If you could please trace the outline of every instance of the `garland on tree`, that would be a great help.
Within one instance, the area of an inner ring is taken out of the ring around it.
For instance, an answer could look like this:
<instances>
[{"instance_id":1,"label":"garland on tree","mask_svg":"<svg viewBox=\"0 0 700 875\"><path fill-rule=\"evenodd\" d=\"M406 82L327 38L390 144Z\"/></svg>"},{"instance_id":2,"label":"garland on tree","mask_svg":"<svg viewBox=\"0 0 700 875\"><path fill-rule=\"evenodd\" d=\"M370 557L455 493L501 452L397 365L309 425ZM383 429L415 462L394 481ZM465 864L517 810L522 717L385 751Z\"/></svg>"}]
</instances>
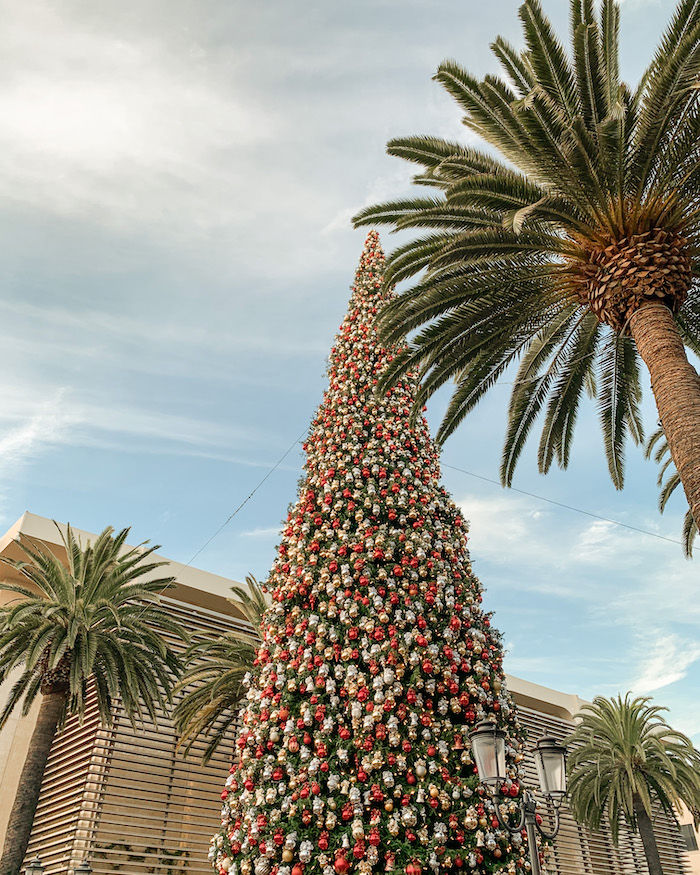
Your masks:
<instances>
[{"instance_id":1,"label":"garland on tree","mask_svg":"<svg viewBox=\"0 0 700 875\"><path fill-rule=\"evenodd\" d=\"M404 379L379 400L374 392L378 374L393 354L378 345L374 321L389 293L382 284L383 255L376 232L369 233L362 254L349 307L330 357L329 384L305 445L308 460L297 503L290 512L268 583L274 601L261 626L263 639L252 673L235 760L223 793L222 828L213 841L210 857L219 875L367 875L376 871L495 873L529 869L522 841L500 830L490 795L479 785L469 748L468 731L480 720L493 719L508 731L508 778L498 799L504 816L514 816L521 792L518 775L522 734L504 680L500 639L481 607L481 585L471 572L464 520L439 481L438 455L423 417L413 424L409 418L416 385Z\"/></svg>"}]
</instances>

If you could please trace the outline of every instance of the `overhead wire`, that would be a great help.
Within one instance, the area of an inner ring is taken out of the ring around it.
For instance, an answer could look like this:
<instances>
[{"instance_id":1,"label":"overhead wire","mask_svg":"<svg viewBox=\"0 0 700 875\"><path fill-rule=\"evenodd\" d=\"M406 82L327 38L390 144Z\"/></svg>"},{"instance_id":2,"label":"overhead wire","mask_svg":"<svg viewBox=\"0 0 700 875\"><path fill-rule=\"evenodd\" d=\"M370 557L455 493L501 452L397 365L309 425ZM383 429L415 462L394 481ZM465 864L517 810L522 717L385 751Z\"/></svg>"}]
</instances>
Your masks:
<instances>
[{"instance_id":1,"label":"overhead wire","mask_svg":"<svg viewBox=\"0 0 700 875\"><path fill-rule=\"evenodd\" d=\"M194 560L229 523L240 511L255 494L258 490L282 463L296 445L298 445L306 432L305 428L296 440L295 439L286 451L275 464L257 484L251 492L197 551L193 555L184 567L189 567Z\"/></svg>"},{"instance_id":2,"label":"overhead wire","mask_svg":"<svg viewBox=\"0 0 700 875\"><path fill-rule=\"evenodd\" d=\"M544 502L602 521L606 522L671 543L682 546L681 542L642 528L637 527L606 517L590 512L574 506L541 496L531 492L511 486L508 491L513 491ZM451 469L491 484L501 487L503 485L492 479L443 462L442 467Z\"/></svg>"},{"instance_id":3,"label":"overhead wire","mask_svg":"<svg viewBox=\"0 0 700 875\"><path fill-rule=\"evenodd\" d=\"M591 518L677 545L682 546L681 542L640 527L635 526L607 517L600 515L566 503L557 501L535 493L515 487L509 487L509 490L561 508L587 516ZM235 517L252 498L260 488L278 468L296 445L303 439L306 429L292 443L285 452L260 480L249 494L194 554L183 567L189 567L196 558ZM441 466L480 480L501 487L498 481L454 465L442 462Z\"/></svg>"},{"instance_id":4,"label":"overhead wire","mask_svg":"<svg viewBox=\"0 0 700 875\"><path fill-rule=\"evenodd\" d=\"M240 511L255 494L266 481L282 463L296 445L300 443L306 432L305 428L299 436L292 443L285 452L274 465L257 484L249 494L219 527L193 555L185 564L177 563L181 569L189 568L194 560L228 524ZM168 584L157 594L160 596L172 585Z\"/></svg>"}]
</instances>

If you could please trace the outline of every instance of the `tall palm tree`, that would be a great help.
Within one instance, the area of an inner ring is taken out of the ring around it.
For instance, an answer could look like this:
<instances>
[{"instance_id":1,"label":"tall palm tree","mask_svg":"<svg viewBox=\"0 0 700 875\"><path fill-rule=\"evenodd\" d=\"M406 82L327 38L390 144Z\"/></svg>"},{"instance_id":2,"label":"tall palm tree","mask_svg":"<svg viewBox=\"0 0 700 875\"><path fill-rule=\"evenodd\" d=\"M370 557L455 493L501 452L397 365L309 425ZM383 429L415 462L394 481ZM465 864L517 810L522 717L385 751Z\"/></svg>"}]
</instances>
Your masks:
<instances>
[{"instance_id":1,"label":"tall palm tree","mask_svg":"<svg viewBox=\"0 0 700 875\"><path fill-rule=\"evenodd\" d=\"M537 463L544 473L555 463L567 467L579 404L584 392L596 399L610 475L618 489L624 484L624 440L642 441L640 359L645 363L670 450L695 518L700 520L700 378L688 361L685 347L700 352L700 102L700 0L681 0L639 85L633 91L620 79L618 57L619 6L615 0L602 0L598 16L594 0L571 0L571 42L567 52L537 0L525 0L519 11L526 49L519 51L499 36L491 47L505 75L476 78L452 60L442 63L435 76L464 110L463 123L490 147L488 151L423 135L390 140L387 151L422 167L415 181L431 190L429 196L409 198L366 208L354 219L357 225L389 224L395 229L420 229L420 236L391 253L385 278L389 283L414 278L413 283L387 306L379 319L386 342L420 329L382 377L385 388L411 370L422 380L416 410L445 382L457 383L437 437L443 442L511 364L520 361L513 388L501 468L503 484L509 484L526 439L540 413L544 418Z\"/></svg>"},{"instance_id":2,"label":"tall palm tree","mask_svg":"<svg viewBox=\"0 0 700 875\"><path fill-rule=\"evenodd\" d=\"M27 586L0 581L0 589L15 593L21 597L0 608L0 683L18 674L0 717L0 730L21 701L24 716L41 693L41 704L10 816L0 864L1 875L18 875L27 848L44 771L54 737L70 715L84 716L88 690L94 686L101 722L110 726L117 701L131 721L156 718L158 709L167 707L173 685L181 670L180 660L163 636L188 639L182 627L158 607L158 594L173 583L174 577L155 577L156 570L167 563L147 560L157 547L125 547L129 528L115 535L109 526L92 542L83 547L69 525L61 536L66 553L65 563L47 548L21 535L19 543L27 558L21 561L2 560L20 572Z\"/></svg>"},{"instance_id":3,"label":"tall palm tree","mask_svg":"<svg viewBox=\"0 0 700 875\"><path fill-rule=\"evenodd\" d=\"M650 875L663 875L652 824L652 806L656 803L673 815L673 805L681 800L693 811L700 807L700 754L685 735L672 729L659 714L666 709L650 705L648 697L630 698L629 692L624 699L596 697L592 705L585 706L579 715L581 722L567 741L570 746L568 769L569 804L575 819L597 831L605 814L608 820L613 838L617 845L621 817L641 837Z\"/></svg>"},{"instance_id":4,"label":"tall palm tree","mask_svg":"<svg viewBox=\"0 0 700 875\"><path fill-rule=\"evenodd\" d=\"M661 489L659 497L659 511L663 513L672 494L680 484L680 479L677 472L673 467L673 463L670 457L668 443L664 436L663 429L659 428L649 437L644 452L647 459L651 458L652 452L655 461L661 466L658 477L657 484ZM685 514L682 533L683 540L682 545L686 558L692 558L693 545L699 529L689 509Z\"/></svg>"},{"instance_id":5,"label":"tall palm tree","mask_svg":"<svg viewBox=\"0 0 700 875\"><path fill-rule=\"evenodd\" d=\"M234 603L241 607L252 628L250 633L231 632L214 639L208 638L192 643L185 653L186 669L175 690L184 694L173 710L173 718L184 754L188 754L198 739L205 739L207 743L201 761L206 764L234 726L238 716L238 706L245 692L244 679L252 667L261 640L260 631L263 615L267 607L264 594L257 580L251 576L246 576L247 589L236 585L231 588L236 598Z\"/></svg>"}]
</instances>

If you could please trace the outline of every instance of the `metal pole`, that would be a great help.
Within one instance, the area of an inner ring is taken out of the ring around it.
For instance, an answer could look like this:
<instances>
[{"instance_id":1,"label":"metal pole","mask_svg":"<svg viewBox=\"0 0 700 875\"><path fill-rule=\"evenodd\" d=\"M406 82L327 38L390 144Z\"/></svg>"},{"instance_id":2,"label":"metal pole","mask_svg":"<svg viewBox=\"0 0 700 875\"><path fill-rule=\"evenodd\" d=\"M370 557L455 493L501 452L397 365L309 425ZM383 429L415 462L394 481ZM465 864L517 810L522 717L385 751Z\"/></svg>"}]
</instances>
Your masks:
<instances>
[{"instance_id":1,"label":"metal pole","mask_svg":"<svg viewBox=\"0 0 700 875\"><path fill-rule=\"evenodd\" d=\"M525 817L525 824L528 844L532 875L541 875L541 871L536 836L536 802L534 796L528 791L525 795L523 802Z\"/></svg>"}]
</instances>

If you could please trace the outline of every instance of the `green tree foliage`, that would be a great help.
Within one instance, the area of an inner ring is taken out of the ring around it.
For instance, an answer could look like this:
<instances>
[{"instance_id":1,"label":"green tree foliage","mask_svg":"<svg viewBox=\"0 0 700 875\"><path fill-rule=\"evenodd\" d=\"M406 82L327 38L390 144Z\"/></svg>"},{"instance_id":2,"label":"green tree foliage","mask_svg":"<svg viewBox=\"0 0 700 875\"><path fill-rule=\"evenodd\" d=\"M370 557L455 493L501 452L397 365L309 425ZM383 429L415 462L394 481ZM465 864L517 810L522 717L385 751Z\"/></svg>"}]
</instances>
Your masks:
<instances>
[{"instance_id":1,"label":"green tree foliage","mask_svg":"<svg viewBox=\"0 0 700 875\"><path fill-rule=\"evenodd\" d=\"M201 759L206 764L236 723L240 701L245 692L243 680L252 667L261 638L259 632L263 615L267 607L262 589L254 577L246 576L247 588L232 586L236 605L241 607L252 628L250 633L231 632L215 639L207 638L192 643L185 654L186 668L175 692L185 692L173 711L173 718L184 754L188 754L199 738L208 742Z\"/></svg>"},{"instance_id":2,"label":"green tree foliage","mask_svg":"<svg viewBox=\"0 0 700 875\"><path fill-rule=\"evenodd\" d=\"M592 705L585 706L580 714L581 722L566 742L571 745L568 766L570 807L575 819L597 831L604 817L608 820L614 841L618 841L620 823L623 818L633 831L639 831L651 875L663 875L653 831L653 807L656 803L671 814L673 806L680 800L695 812L700 806L700 755L686 736L672 729L659 714L666 709L651 705L648 697L631 698L630 693L610 699L596 697Z\"/></svg>"},{"instance_id":3,"label":"green tree foliage","mask_svg":"<svg viewBox=\"0 0 700 875\"><path fill-rule=\"evenodd\" d=\"M443 442L506 370L517 362L501 468L503 484L510 484L521 452L538 418L543 422L538 455L539 471L568 466L578 410L585 393L595 399L611 478L618 488L623 487L625 440L642 441L640 357L651 371L653 390L674 460L696 518L700 513L700 379L686 358L685 345L697 353L700 347L700 297L698 293L700 91L700 0L681 0L639 85L633 90L620 80L618 50L619 6L615 0L584 0L571 0L571 35L568 50L556 35L538 0L525 0L519 11L526 46L521 52L499 36L491 47L505 75L476 78L451 59L441 64L435 77L460 105L464 124L488 146L489 151L429 136L411 136L390 140L387 151L421 167L414 181L429 193L369 207L356 216L356 225L385 224L419 234L390 254L385 277L388 282L413 281L381 314L382 339L387 343L417 332L384 373L379 389L385 389L410 370L421 378L415 411L444 384L456 384L437 437Z\"/></svg>"}]
</instances>

